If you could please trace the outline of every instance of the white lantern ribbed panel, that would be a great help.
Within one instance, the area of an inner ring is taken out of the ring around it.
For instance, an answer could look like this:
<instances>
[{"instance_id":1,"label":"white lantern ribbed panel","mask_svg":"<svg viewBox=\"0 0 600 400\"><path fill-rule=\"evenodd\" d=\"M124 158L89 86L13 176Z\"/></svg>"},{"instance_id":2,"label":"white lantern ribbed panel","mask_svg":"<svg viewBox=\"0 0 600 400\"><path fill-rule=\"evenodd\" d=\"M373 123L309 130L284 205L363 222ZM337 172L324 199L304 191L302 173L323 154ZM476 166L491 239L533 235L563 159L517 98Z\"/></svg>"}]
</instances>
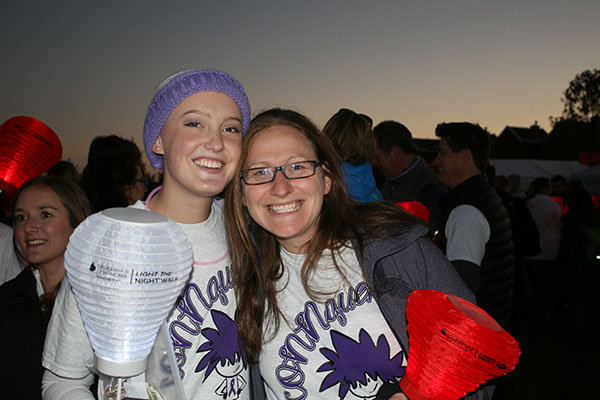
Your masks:
<instances>
[{"instance_id":1,"label":"white lantern ribbed panel","mask_svg":"<svg viewBox=\"0 0 600 400\"><path fill-rule=\"evenodd\" d=\"M145 371L147 357L151 350L160 325L167 317L190 275L193 263L192 247L185 234L178 225L160 214L145 210L130 208L113 208L91 215L76 228L69 241L65 255L65 266L84 324L97 359L97 367L102 373L112 376L133 376Z\"/></svg>"}]
</instances>

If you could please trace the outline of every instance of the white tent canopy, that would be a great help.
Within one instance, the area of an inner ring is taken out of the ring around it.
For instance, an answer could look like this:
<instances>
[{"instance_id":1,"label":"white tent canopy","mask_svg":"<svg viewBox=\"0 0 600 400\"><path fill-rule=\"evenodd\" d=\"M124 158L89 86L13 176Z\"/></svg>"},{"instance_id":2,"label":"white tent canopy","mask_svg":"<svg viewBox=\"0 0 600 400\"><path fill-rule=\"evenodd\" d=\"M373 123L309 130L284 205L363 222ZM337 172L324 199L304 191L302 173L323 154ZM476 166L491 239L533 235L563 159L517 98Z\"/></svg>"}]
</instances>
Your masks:
<instances>
[{"instance_id":1,"label":"white tent canopy","mask_svg":"<svg viewBox=\"0 0 600 400\"><path fill-rule=\"evenodd\" d=\"M540 177L550 178L555 175L562 175L568 179L573 175L586 169L591 168L587 165L581 164L576 161L550 160L518 159L491 159L490 164L494 166L496 170L496 175L501 175L508 176L514 174L521 176L521 178L530 178L534 179Z\"/></svg>"},{"instance_id":2,"label":"white tent canopy","mask_svg":"<svg viewBox=\"0 0 600 400\"><path fill-rule=\"evenodd\" d=\"M600 194L600 165L595 166L591 166L574 161L556 160L513 159L491 159L490 164L495 167L497 176L503 175L508 176L514 174L519 175L522 180L521 190L526 191L530 182L539 177L545 177L549 179L555 175L563 175L567 180L576 179L580 179L592 194Z\"/></svg>"}]
</instances>

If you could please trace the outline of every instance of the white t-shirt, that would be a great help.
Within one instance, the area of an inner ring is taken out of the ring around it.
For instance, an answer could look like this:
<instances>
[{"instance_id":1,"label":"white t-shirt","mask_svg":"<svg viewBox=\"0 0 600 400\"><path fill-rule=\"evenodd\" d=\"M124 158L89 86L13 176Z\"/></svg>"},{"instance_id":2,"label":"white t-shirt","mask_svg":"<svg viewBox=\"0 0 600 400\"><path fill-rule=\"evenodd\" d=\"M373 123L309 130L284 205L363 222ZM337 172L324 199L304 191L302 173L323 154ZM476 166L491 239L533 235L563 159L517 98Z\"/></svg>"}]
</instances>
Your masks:
<instances>
[{"instance_id":1,"label":"white t-shirt","mask_svg":"<svg viewBox=\"0 0 600 400\"><path fill-rule=\"evenodd\" d=\"M168 318L168 327L185 394L188 399L250 399L249 371L239 347L235 317L236 302L234 296L229 254L226 243L222 207L222 202L213 202L210 216L206 221L196 224L179 224L193 245L194 265L190 281L186 285L179 300ZM93 371L94 355L80 316L70 285L65 281L60 289L48 329L42 362L43 366L59 376L70 378L82 378ZM132 207L144 209L144 204L139 201Z\"/></svg>"},{"instance_id":2,"label":"white t-shirt","mask_svg":"<svg viewBox=\"0 0 600 400\"><path fill-rule=\"evenodd\" d=\"M544 260L556 260L559 248L562 231L561 206L548 195L537 194L532 198L528 200L527 205L530 212L536 224L539 234L539 243L541 252L535 256L530 257L527 259Z\"/></svg>"},{"instance_id":3,"label":"white t-shirt","mask_svg":"<svg viewBox=\"0 0 600 400\"><path fill-rule=\"evenodd\" d=\"M450 214L446 224L445 233L447 241L446 248L446 256L451 261L458 261L456 260L468 261L480 267L485 253L485 245L489 241L491 233L490 227L488 222L484 215L476 207L469 205L460 205L453 209Z\"/></svg>"},{"instance_id":4,"label":"white t-shirt","mask_svg":"<svg viewBox=\"0 0 600 400\"><path fill-rule=\"evenodd\" d=\"M404 375L406 363L405 354L374 300L362 275L354 250L350 247L345 247L338 262L346 279L336 270L329 255L323 257L309 283L313 289L330 292L317 302L309 298L301 283L300 271L306 255L292 254L282 249L281 256L285 267L283 276L276 286L279 291L277 301L285 319L281 321L279 330L274 338L263 345L260 356L260 370L265 383L268 399L326 399L340 398L351 399L373 399L384 380L392 382L397 381ZM265 338L271 337L272 327L265 323L263 334Z\"/></svg>"}]
</instances>

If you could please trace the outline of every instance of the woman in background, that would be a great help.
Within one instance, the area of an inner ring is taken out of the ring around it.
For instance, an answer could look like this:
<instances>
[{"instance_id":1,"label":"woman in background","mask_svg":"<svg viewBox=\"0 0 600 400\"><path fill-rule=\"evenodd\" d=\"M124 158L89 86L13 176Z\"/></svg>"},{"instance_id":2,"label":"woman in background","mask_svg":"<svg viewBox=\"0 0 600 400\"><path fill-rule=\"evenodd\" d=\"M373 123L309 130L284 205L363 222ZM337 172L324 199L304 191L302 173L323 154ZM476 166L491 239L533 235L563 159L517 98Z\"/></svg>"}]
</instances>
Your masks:
<instances>
[{"instance_id":1,"label":"woman in background","mask_svg":"<svg viewBox=\"0 0 600 400\"><path fill-rule=\"evenodd\" d=\"M365 114L358 114L351 110L342 108L330 118L323 129L323 133L329 137L342 160L342 171L347 192L352 199L363 202L383 200L382 195L377 188L371 165L374 154L374 139L372 131L372 119Z\"/></svg>"},{"instance_id":2,"label":"woman in background","mask_svg":"<svg viewBox=\"0 0 600 400\"><path fill-rule=\"evenodd\" d=\"M26 261L27 265L20 274L0 287L0 378L4 392L11 393L11 398L28 399L41 399L41 381L43 370L41 363L41 357L47 325L59 287L65 274L64 255L69 238L75 227L91 213L90 205L85 195L75 182L61 178L51 177L38 177L24 183L15 195L14 216L14 240L20 256Z\"/></svg>"},{"instance_id":3,"label":"woman in background","mask_svg":"<svg viewBox=\"0 0 600 400\"><path fill-rule=\"evenodd\" d=\"M233 76L218 70L195 69L176 72L159 83L147 110L143 133L146 154L152 167L163 174L162 185L149 193L145 201L138 201L132 207L157 212L178 223L193 246L194 264L191 275L167 320L169 335L162 340L171 341L174 360L173 370L180 377L184 396L188 399L250 399L249 374L244 351L237 339L236 320L236 304L230 270L232 265L227 247L223 213L223 200L217 198L237 172L242 137L250 122L250 106L244 88ZM96 372L87 367L94 364L95 356L70 286L67 281L58 294L53 317L50 322L42 362L47 369L43 378L44 400L94 399L90 388ZM145 378L142 374L131 378L130 383ZM162 362L153 366L158 369L164 366Z\"/></svg>"}]
</instances>

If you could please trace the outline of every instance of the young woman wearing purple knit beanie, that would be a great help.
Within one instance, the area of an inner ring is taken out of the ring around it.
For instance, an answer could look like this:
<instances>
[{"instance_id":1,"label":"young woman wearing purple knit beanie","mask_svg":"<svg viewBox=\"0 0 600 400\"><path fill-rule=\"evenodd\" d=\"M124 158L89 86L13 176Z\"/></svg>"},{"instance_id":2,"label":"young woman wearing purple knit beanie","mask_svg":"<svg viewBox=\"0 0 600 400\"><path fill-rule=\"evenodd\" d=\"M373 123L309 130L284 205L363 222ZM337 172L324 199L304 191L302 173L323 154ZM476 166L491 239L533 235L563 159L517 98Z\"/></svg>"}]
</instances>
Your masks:
<instances>
[{"instance_id":1,"label":"young woman wearing purple knit beanie","mask_svg":"<svg viewBox=\"0 0 600 400\"><path fill-rule=\"evenodd\" d=\"M246 354L237 337L236 320L236 307L223 219L223 201L217 198L233 178L241 153L241 139L250 122L250 107L244 90L238 81L228 74L217 70L187 70L172 75L160 83L146 114L143 135L146 154L153 168L163 171L163 183L144 200L131 206L158 212L179 223L193 245L194 265L191 277L167 321L167 326L178 375L187 399L235 398L250 399L250 389ZM89 388L94 379L94 355L69 285L63 285L57 299L54 314L50 322L43 358L45 371L42 391L44 399L93 398Z\"/></svg>"}]
</instances>

